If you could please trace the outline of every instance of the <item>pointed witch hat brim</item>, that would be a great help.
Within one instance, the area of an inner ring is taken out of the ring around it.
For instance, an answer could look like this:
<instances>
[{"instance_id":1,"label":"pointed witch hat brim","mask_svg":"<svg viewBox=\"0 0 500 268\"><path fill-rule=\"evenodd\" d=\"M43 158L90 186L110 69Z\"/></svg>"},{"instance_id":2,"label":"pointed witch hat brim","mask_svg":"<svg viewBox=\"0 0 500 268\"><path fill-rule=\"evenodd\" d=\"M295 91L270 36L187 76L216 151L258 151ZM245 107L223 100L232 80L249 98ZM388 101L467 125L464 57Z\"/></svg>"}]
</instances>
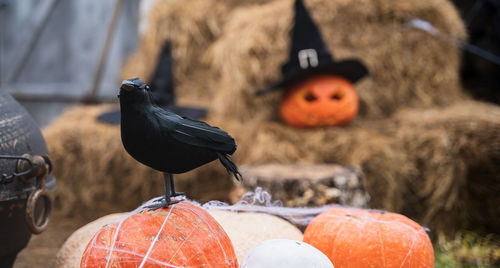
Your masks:
<instances>
[{"instance_id":1,"label":"pointed witch hat brim","mask_svg":"<svg viewBox=\"0 0 500 268\"><path fill-rule=\"evenodd\" d=\"M310 77L318 75L333 75L342 77L348 80L352 83L355 83L368 74L368 70L359 60L355 59L347 59L345 60L325 65L321 65L315 68L311 68L299 71L292 74L283 79L279 82L269 87L256 91L256 95L262 95L285 88L287 88L293 85L305 80Z\"/></svg>"},{"instance_id":2,"label":"pointed witch hat brim","mask_svg":"<svg viewBox=\"0 0 500 268\"><path fill-rule=\"evenodd\" d=\"M335 61L332 55L328 50L318 28L312 19L308 11L301 0L296 0L294 6L295 11L294 24L292 31L290 54L288 61L282 65L282 80L268 88L258 90L256 93L260 95L294 84L316 74L330 74L343 77L354 83L363 77L368 74L368 70L359 59L348 59L340 61Z\"/></svg>"},{"instance_id":3,"label":"pointed witch hat brim","mask_svg":"<svg viewBox=\"0 0 500 268\"><path fill-rule=\"evenodd\" d=\"M205 118L207 115L207 110L203 108L196 107L182 106L173 106L169 107L161 107L171 111L183 117L186 117L192 119L196 119ZM121 115L119 109L113 109L113 110L100 114L97 118L100 122L108 124L117 125L121 124Z\"/></svg>"}]
</instances>

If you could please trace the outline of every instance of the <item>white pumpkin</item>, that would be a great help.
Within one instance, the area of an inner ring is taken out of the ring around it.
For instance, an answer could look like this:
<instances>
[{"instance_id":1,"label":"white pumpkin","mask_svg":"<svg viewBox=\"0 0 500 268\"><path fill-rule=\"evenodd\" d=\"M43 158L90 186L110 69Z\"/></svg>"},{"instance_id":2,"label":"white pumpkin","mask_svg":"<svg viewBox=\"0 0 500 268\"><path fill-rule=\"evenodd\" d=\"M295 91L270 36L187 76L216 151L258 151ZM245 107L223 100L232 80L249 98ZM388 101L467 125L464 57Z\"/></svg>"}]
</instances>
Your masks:
<instances>
[{"instance_id":1,"label":"white pumpkin","mask_svg":"<svg viewBox=\"0 0 500 268\"><path fill-rule=\"evenodd\" d=\"M309 268L333 268L334 266L325 254L308 244L300 241L284 239L274 239L264 241L253 248L247 253L240 266L240 268L273 268L277 267L298 268L308 267Z\"/></svg>"}]
</instances>

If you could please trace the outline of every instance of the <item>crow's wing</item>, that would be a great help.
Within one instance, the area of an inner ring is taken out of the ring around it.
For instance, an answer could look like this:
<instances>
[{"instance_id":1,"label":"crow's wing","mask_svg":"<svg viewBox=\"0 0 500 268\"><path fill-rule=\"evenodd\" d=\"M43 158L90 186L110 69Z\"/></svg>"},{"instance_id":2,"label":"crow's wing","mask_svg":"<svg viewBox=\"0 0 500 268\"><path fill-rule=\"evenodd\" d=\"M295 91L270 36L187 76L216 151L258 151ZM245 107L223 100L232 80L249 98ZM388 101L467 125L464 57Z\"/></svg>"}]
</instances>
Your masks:
<instances>
[{"instance_id":1,"label":"crow's wing","mask_svg":"<svg viewBox=\"0 0 500 268\"><path fill-rule=\"evenodd\" d=\"M211 149L215 151L231 154L236 150L236 145L234 139L226 132L216 127L211 126L203 122L187 118L182 117L174 113L162 109L158 107L159 108L152 109L157 118L162 132L167 133L177 141L200 147Z\"/></svg>"}]
</instances>

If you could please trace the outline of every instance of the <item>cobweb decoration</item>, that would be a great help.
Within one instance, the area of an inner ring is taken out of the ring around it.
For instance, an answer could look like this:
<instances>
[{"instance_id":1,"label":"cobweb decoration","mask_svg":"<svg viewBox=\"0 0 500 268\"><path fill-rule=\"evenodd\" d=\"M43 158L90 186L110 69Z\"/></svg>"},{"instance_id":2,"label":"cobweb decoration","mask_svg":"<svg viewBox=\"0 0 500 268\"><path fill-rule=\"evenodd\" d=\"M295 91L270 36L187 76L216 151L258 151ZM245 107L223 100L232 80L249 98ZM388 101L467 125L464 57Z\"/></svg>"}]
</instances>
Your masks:
<instances>
[{"instance_id":1,"label":"cobweb decoration","mask_svg":"<svg viewBox=\"0 0 500 268\"><path fill-rule=\"evenodd\" d=\"M230 240L222 228L204 209L189 202L181 202L152 212L145 208L155 202L157 198L145 203L116 223L106 225L97 232L87 246L81 261L80 267L101 267L105 268L120 267L238 267L237 258Z\"/></svg>"},{"instance_id":2,"label":"cobweb decoration","mask_svg":"<svg viewBox=\"0 0 500 268\"><path fill-rule=\"evenodd\" d=\"M253 192L250 191L244 194L240 200L233 205L218 201L209 201L201 206L205 209L214 209L237 212L254 212L270 214L283 218L296 225L303 226L307 226L312 219L320 213L335 207L344 207L339 205L328 205L317 207L284 207L280 200L272 200L272 195L258 186Z\"/></svg>"}]
</instances>

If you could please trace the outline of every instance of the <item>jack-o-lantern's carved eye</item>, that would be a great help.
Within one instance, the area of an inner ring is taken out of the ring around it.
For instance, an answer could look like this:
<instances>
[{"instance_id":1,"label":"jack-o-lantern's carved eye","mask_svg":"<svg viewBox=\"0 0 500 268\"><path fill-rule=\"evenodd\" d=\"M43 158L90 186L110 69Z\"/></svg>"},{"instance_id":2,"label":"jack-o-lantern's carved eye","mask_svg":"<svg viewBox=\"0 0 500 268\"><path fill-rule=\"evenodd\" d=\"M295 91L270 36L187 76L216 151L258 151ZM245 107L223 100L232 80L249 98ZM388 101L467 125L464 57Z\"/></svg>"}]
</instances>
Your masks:
<instances>
[{"instance_id":1,"label":"jack-o-lantern's carved eye","mask_svg":"<svg viewBox=\"0 0 500 268\"><path fill-rule=\"evenodd\" d=\"M313 94L314 93L308 90L305 96L304 95L304 99L308 102L312 102L317 100L318 98Z\"/></svg>"},{"instance_id":2,"label":"jack-o-lantern's carved eye","mask_svg":"<svg viewBox=\"0 0 500 268\"><path fill-rule=\"evenodd\" d=\"M335 100L340 100L344 97L343 96L340 92L336 92L330 96L330 99Z\"/></svg>"},{"instance_id":3,"label":"jack-o-lantern's carved eye","mask_svg":"<svg viewBox=\"0 0 500 268\"><path fill-rule=\"evenodd\" d=\"M286 90L280 104L280 114L282 118L287 124L297 127L307 127L330 126L346 124L354 118L357 113L358 107L358 97L351 83L343 78L335 76L325 75L312 77L299 84L294 85Z\"/></svg>"}]
</instances>

